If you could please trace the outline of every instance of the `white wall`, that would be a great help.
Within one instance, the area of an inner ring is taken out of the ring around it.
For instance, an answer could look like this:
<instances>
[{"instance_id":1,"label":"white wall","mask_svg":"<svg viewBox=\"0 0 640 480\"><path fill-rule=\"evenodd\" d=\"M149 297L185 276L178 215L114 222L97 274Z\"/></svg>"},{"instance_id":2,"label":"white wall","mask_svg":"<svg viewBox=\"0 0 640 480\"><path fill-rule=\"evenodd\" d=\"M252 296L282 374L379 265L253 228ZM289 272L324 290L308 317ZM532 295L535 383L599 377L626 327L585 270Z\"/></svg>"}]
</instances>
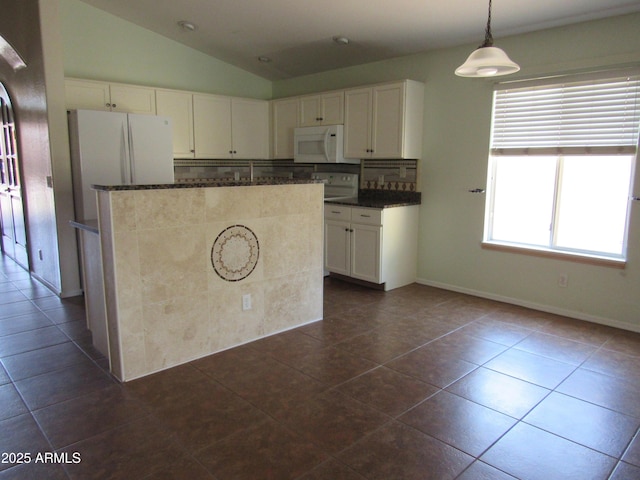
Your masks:
<instances>
[{"instance_id":1,"label":"white wall","mask_svg":"<svg viewBox=\"0 0 640 480\"><path fill-rule=\"evenodd\" d=\"M64 297L79 295L83 292L79 272L79 259L76 240L76 229L70 227L69 222L75 219L71 167L66 110L64 95L64 79L62 55L62 41L60 29L58 1L40 0L40 23L43 40L43 57L45 65L45 90L47 98L47 124L49 132L51 161L50 167L54 186L54 212L57 231L59 276L60 280L60 295Z\"/></svg>"},{"instance_id":2,"label":"white wall","mask_svg":"<svg viewBox=\"0 0 640 480\"><path fill-rule=\"evenodd\" d=\"M274 96L278 97L402 78L410 78L426 82L425 103L424 155L420 167L420 186L423 196L420 219L420 256L418 274L421 282L467 292L640 331L640 205L635 204L631 220L627 266L624 270L480 249L484 218L484 195L469 194L467 190L486 186L493 81L455 77L453 71L477 45L469 45L274 83ZM634 14L507 38L496 38L496 45L501 47L522 66L521 72L510 79L629 64L640 64L640 15ZM557 280L560 273L569 274L569 287L558 288Z\"/></svg>"}]
</instances>

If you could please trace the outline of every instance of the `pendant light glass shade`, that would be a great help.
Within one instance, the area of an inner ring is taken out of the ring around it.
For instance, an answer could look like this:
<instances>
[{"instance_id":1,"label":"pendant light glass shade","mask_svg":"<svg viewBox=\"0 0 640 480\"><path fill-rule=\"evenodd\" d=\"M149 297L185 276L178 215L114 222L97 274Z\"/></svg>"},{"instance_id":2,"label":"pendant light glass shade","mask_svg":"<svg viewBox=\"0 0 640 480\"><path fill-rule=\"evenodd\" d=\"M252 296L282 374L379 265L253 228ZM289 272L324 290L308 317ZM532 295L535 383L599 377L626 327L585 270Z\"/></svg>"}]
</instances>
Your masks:
<instances>
[{"instance_id":1,"label":"pendant light glass shade","mask_svg":"<svg viewBox=\"0 0 640 480\"><path fill-rule=\"evenodd\" d=\"M484 42L480 47L470 54L465 63L455 70L456 75L464 77L487 77L505 75L514 73L520 70L520 67L508 57L506 53L501 49L493 46L493 39L491 31L491 0L489 0L488 17L485 32L485 38Z\"/></svg>"},{"instance_id":2,"label":"pendant light glass shade","mask_svg":"<svg viewBox=\"0 0 640 480\"><path fill-rule=\"evenodd\" d=\"M520 68L516 63L512 61L502 49L496 47L489 46L485 47L480 47L469 55L465 63L455 70L456 75L464 77L484 77L505 75L518 72Z\"/></svg>"}]
</instances>

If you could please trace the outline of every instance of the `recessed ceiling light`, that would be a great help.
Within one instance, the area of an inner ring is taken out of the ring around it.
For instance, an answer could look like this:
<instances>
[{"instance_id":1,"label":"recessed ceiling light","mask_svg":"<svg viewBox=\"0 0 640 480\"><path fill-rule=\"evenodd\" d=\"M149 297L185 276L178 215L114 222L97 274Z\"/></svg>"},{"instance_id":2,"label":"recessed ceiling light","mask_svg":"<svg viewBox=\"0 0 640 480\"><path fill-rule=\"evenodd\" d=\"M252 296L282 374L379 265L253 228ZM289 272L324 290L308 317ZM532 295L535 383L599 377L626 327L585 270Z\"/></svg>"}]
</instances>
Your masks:
<instances>
[{"instance_id":1,"label":"recessed ceiling light","mask_svg":"<svg viewBox=\"0 0 640 480\"><path fill-rule=\"evenodd\" d=\"M177 23L181 28L183 31L187 31L192 32L196 30L197 30L197 26L193 23L188 21L182 20L183 21L178 21Z\"/></svg>"},{"instance_id":2,"label":"recessed ceiling light","mask_svg":"<svg viewBox=\"0 0 640 480\"><path fill-rule=\"evenodd\" d=\"M334 42L339 45L346 45L349 43L349 39L347 37L341 36L334 36L333 39Z\"/></svg>"},{"instance_id":3,"label":"recessed ceiling light","mask_svg":"<svg viewBox=\"0 0 640 480\"><path fill-rule=\"evenodd\" d=\"M272 61L271 58L264 56L260 56L259 55L258 60L263 63L268 63Z\"/></svg>"}]
</instances>

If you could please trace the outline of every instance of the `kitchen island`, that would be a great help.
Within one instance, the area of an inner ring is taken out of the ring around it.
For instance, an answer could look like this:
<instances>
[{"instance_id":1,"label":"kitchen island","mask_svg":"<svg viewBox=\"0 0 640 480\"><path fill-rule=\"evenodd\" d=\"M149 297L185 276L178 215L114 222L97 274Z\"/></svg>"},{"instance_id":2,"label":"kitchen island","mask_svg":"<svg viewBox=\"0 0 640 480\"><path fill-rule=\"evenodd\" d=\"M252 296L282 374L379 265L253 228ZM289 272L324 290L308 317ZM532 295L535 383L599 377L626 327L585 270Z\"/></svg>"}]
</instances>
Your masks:
<instances>
[{"instance_id":1,"label":"kitchen island","mask_svg":"<svg viewBox=\"0 0 640 480\"><path fill-rule=\"evenodd\" d=\"M188 185L97 186L99 226L106 306L110 364L112 374L121 381L128 381L282 331L321 319L323 291L322 245L323 219L323 185L310 181L285 180L275 184L253 183Z\"/></svg>"}]
</instances>

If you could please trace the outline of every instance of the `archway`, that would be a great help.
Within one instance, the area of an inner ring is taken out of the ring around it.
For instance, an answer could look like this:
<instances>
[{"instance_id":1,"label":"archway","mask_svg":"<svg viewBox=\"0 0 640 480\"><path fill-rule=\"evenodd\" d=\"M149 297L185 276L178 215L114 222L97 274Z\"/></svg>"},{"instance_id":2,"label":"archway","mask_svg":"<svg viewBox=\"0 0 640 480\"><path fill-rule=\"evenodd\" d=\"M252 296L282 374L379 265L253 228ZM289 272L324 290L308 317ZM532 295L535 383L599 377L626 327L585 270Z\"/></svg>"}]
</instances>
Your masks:
<instances>
[{"instance_id":1,"label":"archway","mask_svg":"<svg viewBox=\"0 0 640 480\"><path fill-rule=\"evenodd\" d=\"M29 262L27 246L27 240L22 193L21 172L17 143L16 126L10 97L4 85L0 82L0 219L1 241L2 251L27 270L29 269Z\"/></svg>"}]
</instances>

